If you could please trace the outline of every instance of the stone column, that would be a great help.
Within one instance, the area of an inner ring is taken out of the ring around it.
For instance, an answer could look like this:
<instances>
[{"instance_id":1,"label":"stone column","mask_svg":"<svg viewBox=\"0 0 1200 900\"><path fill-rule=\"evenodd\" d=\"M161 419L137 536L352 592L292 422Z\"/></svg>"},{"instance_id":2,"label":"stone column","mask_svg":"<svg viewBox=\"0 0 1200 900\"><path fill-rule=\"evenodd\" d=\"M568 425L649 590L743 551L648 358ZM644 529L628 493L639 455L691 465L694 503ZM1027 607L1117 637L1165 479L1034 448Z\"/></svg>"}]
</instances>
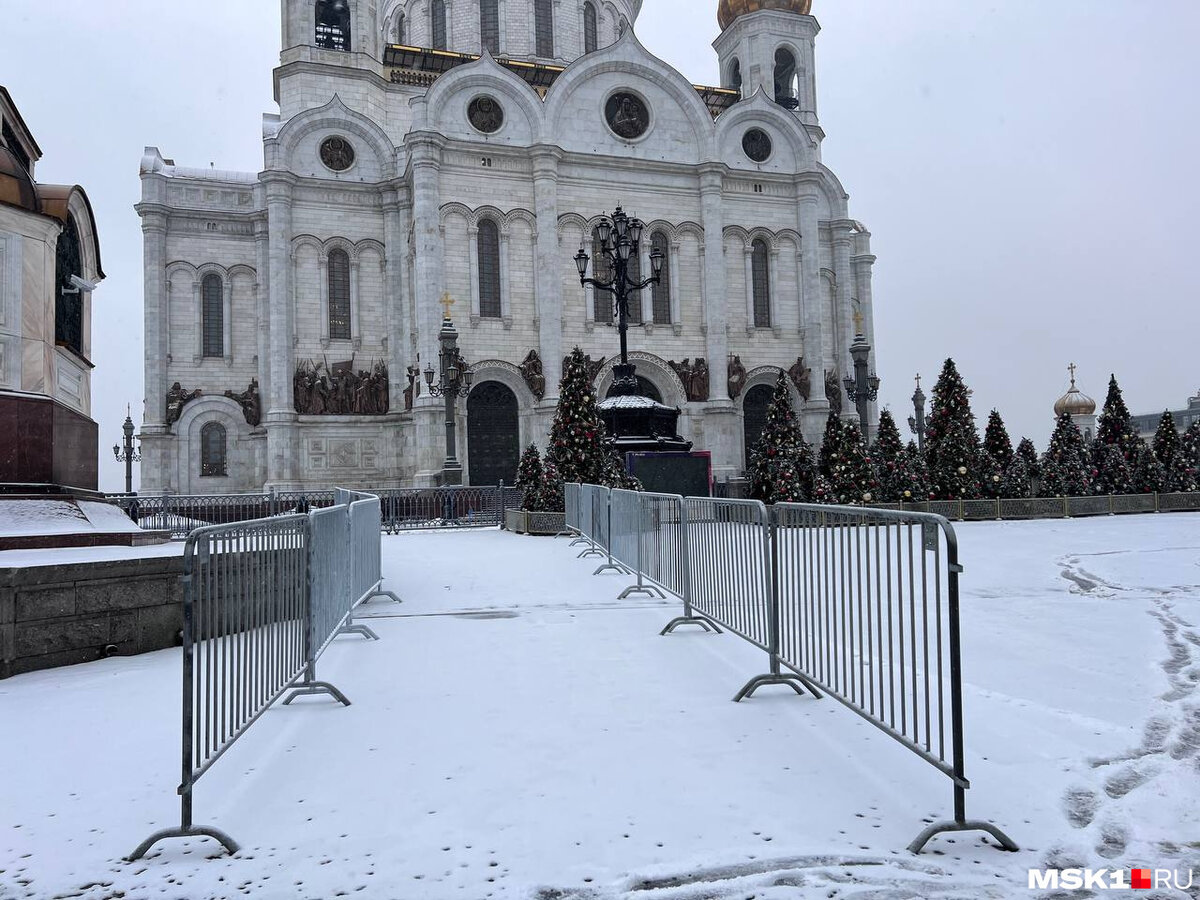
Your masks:
<instances>
[{"instance_id":1,"label":"stone column","mask_svg":"<svg viewBox=\"0 0 1200 900\"><path fill-rule=\"evenodd\" d=\"M756 322L753 273L753 246L748 246L743 249L744 263L745 301L746 317L746 332L748 336L753 334L757 324Z\"/></svg>"},{"instance_id":2,"label":"stone column","mask_svg":"<svg viewBox=\"0 0 1200 900\"><path fill-rule=\"evenodd\" d=\"M861 231L855 234L855 254L851 261L854 268L856 289L864 322L864 331L872 350L870 356L870 373L878 373L878 346L875 340L873 307L872 271L876 258L871 252L869 232ZM869 418L872 429L876 428L878 421L878 401L870 403L870 413Z\"/></svg>"},{"instance_id":3,"label":"stone column","mask_svg":"<svg viewBox=\"0 0 1200 900\"><path fill-rule=\"evenodd\" d=\"M729 355L728 318L724 245L723 180L720 167L712 165L701 168L699 185L704 236L702 263L704 306L707 330L705 347L712 375L710 389L710 409L715 405L722 405L732 408L728 395L726 374Z\"/></svg>"},{"instance_id":4,"label":"stone column","mask_svg":"<svg viewBox=\"0 0 1200 900\"><path fill-rule=\"evenodd\" d=\"M320 335L321 345L324 349L329 346L331 338L330 333L330 319L328 265L328 255L322 250L318 250L318 277L320 293Z\"/></svg>"},{"instance_id":5,"label":"stone column","mask_svg":"<svg viewBox=\"0 0 1200 900\"><path fill-rule=\"evenodd\" d=\"M260 177L265 189L268 214L270 291L269 301L271 342L270 351L271 393L267 400L267 485L283 489L299 488L298 429L292 389L295 366L294 356L295 314L292 286L292 193L296 178L288 173L268 171Z\"/></svg>"},{"instance_id":6,"label":"stone column","mask_svg":"<svg viewBox=\"0 0 1200 900\"><path fill-rule=\"evenodd\" d=\"M203 358L204 350L204 324L202 296L202 281L198 278L192 282L192 298L191 305L193 312L195 343L193 349L193 364L198 366Z\"/></svg>"},{"instance_id":7,"label":"stone column","mask_svg":"<svg viewBox=\"0 0 1200 900\"><path fill-rule=\"evenodd\" d=\"M537 242L535 272L540 352L546 384L546 394L542 405L551 410L557 405L559 384L562 374L563 343L562 339L563 279L563 265L559 240L558 167L563 151L553 147L540 146L533 149L533 164Z\"/></svg>"},{"instance_id":8,"label":"stone column","mask_svg":"<svg viewBox=\"0 0 1200 900\"><path fill-rule=\"evenodd\" d=\"M255 304L257 319L257 368L261 402L266 405L269 401L271 380L270 361L270 312L269 269L270 265L268 220L265 217L255 220L256 264Z\"/></svg>"},{"instance_id":9,"label":"stone column","mask_svg":"<svg viewBox=\"0 0 1200 900\"><path fill-rule=\"evenodd\" d=\"M801 194L798 200L799 224L802 243L802 285L804 318L801 323L805 364L812 370L812 383L811 398L805 405L802 425L807 440L819 442L828 416L829 406L824 394L824 373L832 364L833 354L827 355L825 349L824 307L820 271L820 234L818 214L818 197L814 194Z\"/></svg>"},{"instance_id":10,"label":"stone column","mask_svg":"<svg viewBox=\"0 0 1200 900\"><path fill-rule=\"evenodd\" d=\"M672 239L669 243L669 277L668 281L670 294L670 315L673 329L676 335L682 334L679 260L680 242Z\"/></svg>"},{"instance_id":11,"label":"stone column","mask_svg":"<svg viewBox=\"0 0 1200 900\"><path fill-rule=\"evenodd\" d=\"M654 323L652 286L638 292L638 302L641 313L640 322L644 323ZM645 234L639 246L639 269L642 281L650 277L652 273L652 268L649 257L649 235Z\"/></svg>"},{"instance_id":12,"label":"stone column","mask_svg":"<svg viewBox=\"0 0 1200 900\"><path fill-rule=\"evenodd\" d=\"M231 366L234 358L232 318L233 320L233 278L228 276L224 279L223 290L223 348L224 360L227 366Z\"/></svg>"},{"instance_id":13,"label":"stone column","mask_svg":"<svg viewBox=\"0 0 1200 900\"><path fill-rule=\"evenodd\" d=\"M412 205L414 244L413 278L414 286L413 328L416 334L420 370L431 366L436 373L439 368L439 337L444 309L439 305L444 289L444 256L440 212L440 173L442 152L445 142L441 136L430 132L416 132L408 136L412 175ZM436 484L441 474L445 457L445 420L443 403L426 389L414 404L414 439L417 452L415 482L419 487ZM460 319L467 319L471 306L459 297L457 313Z\"/></svg>"},{"instance_id":14,"label":"stone column","mask_svg":"<svg viewBox=\"0 0 1200 900\"><path fill-rule=\"evenodd\" d=\"M471 320L474 325L481 317L480 275L478 265L478 226L468 224L469 256L469 276L471 296L470 300L471 308Z\"/></svg>"},{"instance_id":15,"label":"stone column","mask_svg":"<svg viewBox=\"0 0 1200 900\"><path fill-rule=\"evenodd\" d=\"M768 316L769 324L776 336L781 336L780 305L779 301L780 291L779 268L778 264L779 248L773 244L769 250L768 262L769 270L767 299L768 303Z\"/></svg>"},{"instance_id":16,"label":"stone column","mask_svg":"<svg viewBox=\"0 0 1200 900\"><path fill-rule=\"evenodd\" d=\"M361 321L362 315L359 284L360 261L356 257L352 257L350 263L350 301L352 325L351 331L352 345L355 350L361 348Z\"/></svg>"},{"instance_id":17,"label":"stone column","mask_svg":"<svg viewBox=\"0 0 1200 900\"><path fill-rule=\"evenodd\" d=\"M835 357L839 371L839 375L843 377L853 371L853 366L848 353L849 346L854 337L854 328L852 318L852 302L854 295L854 274L850 261L852 246L851 224L844 219L830 223L834 254L834 266L837 283L837 332L839 345L835 349Z\"/></svg>"},{"instance_id":18,"label":"stone column","mask_svg":"<svg viewBox=\"0 0 1200 900\"><path fill-rule=\"evenodd\" d=\"M511 328L512 321L509 252L509 246L510 234L506 226L499 232L499 271L500 293L500 312L505 329Z\"/></svg>"},{"instance_id":19,"label":"stone column","mask_svg":"<svg viewBox=\"0 0 1200 900\"><path fill-rule=\"evenodd\" d=\"M144 206L139 208L144 236L144 302L146 311L144 341L144 405L141 430L143 462L141 468L141 487L144 492L169 489L168 458L175 450L175 443L165 423L165 399L168 386L169 334L169 310L170 298L165 270L168 217L164 208Z\"/></svg>"},{"instance_id":20,"label":"stone column","mask_svg":"<svg viewBox=\"0 0 1200 900\"><path fill-rule=\"evenodd\" d=\"M390 413L403 412L403 392L407 385L407 341L405 325L406 243L401 213L400 188L392 188L383 193L383 207L387 265L385 279L384 323L385 322L389 376ZM396 452L397 467L399 459L399 446ZM400 472L397 468L394 475L399 478Z\"/></svg>"}]
</instances>

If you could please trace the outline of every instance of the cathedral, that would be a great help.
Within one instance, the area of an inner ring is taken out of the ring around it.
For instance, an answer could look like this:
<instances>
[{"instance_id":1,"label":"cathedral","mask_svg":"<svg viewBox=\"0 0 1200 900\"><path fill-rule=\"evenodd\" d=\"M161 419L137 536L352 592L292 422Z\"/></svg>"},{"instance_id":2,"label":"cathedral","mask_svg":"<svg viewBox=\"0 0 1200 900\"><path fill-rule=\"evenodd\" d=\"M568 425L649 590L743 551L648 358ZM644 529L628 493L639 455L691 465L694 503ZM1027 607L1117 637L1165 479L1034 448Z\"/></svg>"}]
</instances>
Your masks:
<instances>
[{"instance_id":1,"label":"cathedral","mask_svg":"<svg viewBox=\"0 0 1200 900\"><path fill-rule=\"evenodd\" d=\"M513 480L521 447L547 440L565 355L578 345L590 358L598 397L607 396L618 346L611 297L581 286L574 258L582 246L596 260L597 222L619 205L646 223L633 271L647 273L661 255L662 278L630 304L629 354L644 393L680 411L679 434L710 455L716 479L741 475L779 374L784 374L807 437L817 442L830 411L854 414L843 386L856 336L874 341L870 233L848 215L846 190L821 160L822 132L816 103L815 44L819 28L808 0L719 0L721 87L695 85L646 49L635 34L642 0L283 0L282 54L273 78L279 111L263 118L264 167L258 174L185 167L148 147L141 163L145 274L145 410L142 431L142 490L207 493L348 486L381 488L438 484L446 452L446 404L425 384L424 370L437 367L443 320L452 320L472 386L454 412L467 484Z\"/></svg>"}]
</instances>

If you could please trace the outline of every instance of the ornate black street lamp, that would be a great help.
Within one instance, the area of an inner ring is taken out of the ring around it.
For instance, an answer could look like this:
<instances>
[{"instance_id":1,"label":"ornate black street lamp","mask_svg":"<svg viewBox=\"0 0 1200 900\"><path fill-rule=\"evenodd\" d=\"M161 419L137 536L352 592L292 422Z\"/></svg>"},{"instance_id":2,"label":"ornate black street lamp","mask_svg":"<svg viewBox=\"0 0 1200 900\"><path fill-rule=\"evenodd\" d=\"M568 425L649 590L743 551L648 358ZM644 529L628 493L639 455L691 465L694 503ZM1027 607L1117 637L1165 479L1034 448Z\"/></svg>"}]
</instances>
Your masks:
<instances>
[{"instance_id":1,"label":"ornate black street lamp","mask_svg":"<svg viewBox=\"0 0 1200 900\"><path fill-rule=\"evenodd\" d=\"M915 415L908 418L909 427L917 437L918 448L923 451L926 428L925 407L926 397L920 386L921 377L918 373L916 377L916 389L912 399L914 406Z\"/></svg>"},{"instance_id":2,"label":"ornate black street lamp","mask_svg":"<svg viewBox=\"0 0 1200 900\"><path fill-rule=\"evenodd\" d=\"M857 333L854 343L850 346L849 351L854 364L854 378L847 376L844 380L844 386L850 401L856 405L864 442L870 445L869 424L869 404L877 399L880 383L879 377L874 374L868 374L870 345L862 331L862 315L856 312L855 319Z\"/></svg>"},{"instance_id":3,"label":"ornate black street lamp","mask_svg":"<svg viewBox=\"0 0 1200 900\"><path fill-rule=\"evenodd\" d=\"M114 456L117 462L123 462L125 466L125 493L130 495L133 491L132 486L132 467L134 462L140 462L141 458L140 451L134 448L134 435L135 427L132 421L130 408L127 406L127 416L123 426L123 446L115 443L113 447Z\"/></svg>"},{"instance_id":4,"label":"ornate black street lamp","mask_svg":"<svg viewBox=\"0 0 1200 900\"><path fill-rule=\"evenodd\" d=\"M474 376L457 347L458 334L450 318L449 309L453 302L448 295L442 299L446 314L440 331L439 374L429 365L424 372L425 379L432 396L445 398L446 456L441 480L444 485L461 485L463 476L462 464L457 459L455 430L456 424L455 406L458 396L468 393ZM435 374L438 379L435 384Z\"/></svg>"},{"instance_id":5,"label":"ornate black street lamp","mask_svg":"<svg viewBox=\"0 0 1200 900\"><path fill-rule=\"evenodd\" d=\"M627 333L629 301L644 289L659 282L665 258L660 250L654 249L650 255L652 275L641 281L633 281L629 275L629 260L639 258L641 239L645 224L637 219L630 219L619 205L610 219L602 218L596 229L609 277L604 279L586 277L590 258L582 245L574 258L580 275L581 286L591 285L595 290L613 295L620 339L620 363L613 367L614 379L611 391L613 396L637 395L639 391L634 366L628 363Z\"/></svg>"}]
</instances>

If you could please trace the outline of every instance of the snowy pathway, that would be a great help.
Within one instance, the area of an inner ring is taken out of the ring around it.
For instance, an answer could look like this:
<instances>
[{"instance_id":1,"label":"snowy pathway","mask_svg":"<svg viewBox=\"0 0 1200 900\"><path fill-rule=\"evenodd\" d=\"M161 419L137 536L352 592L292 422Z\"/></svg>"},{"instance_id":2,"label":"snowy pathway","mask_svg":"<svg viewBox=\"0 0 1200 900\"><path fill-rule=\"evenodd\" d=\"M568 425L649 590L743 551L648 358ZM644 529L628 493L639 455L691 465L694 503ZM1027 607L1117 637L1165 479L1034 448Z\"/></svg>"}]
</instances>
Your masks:
<instances>
[{"instance_id":1,"label":"snowy pathway","mask_svg":"<svg viewBox=\"0 0 1200 900\"><path fill-rule=\"evenodd\" d=\"M566 543L491 531L385 537L385 575L407 602L370 604L380 643L341 638L330 648L319 669L355 701L347 710L319 698L271 711L199 782L197 822L219 824L245 845L237 858L206 859L215 844L174 842L135 866L118 860L147 834L177 818L178 652L120 659L0 681L0 898L366 898L556 900L700 900L704 898L1027 898L1026 870L1050 860L1100 865L1200 865L1200 710L1200 516L1150 516L1115 520L962 525L970 814L998 821L1026 850L1003 855L974 835L934 841L937 851L915 859L902 850L926 819L950 813L949 781L835 703L768 691L738 706L729 699L765 658L732 636L657 635L677 605L615 599L628 578L590 575L597 562L577 559Z\"/></svg>"}]
</instances>

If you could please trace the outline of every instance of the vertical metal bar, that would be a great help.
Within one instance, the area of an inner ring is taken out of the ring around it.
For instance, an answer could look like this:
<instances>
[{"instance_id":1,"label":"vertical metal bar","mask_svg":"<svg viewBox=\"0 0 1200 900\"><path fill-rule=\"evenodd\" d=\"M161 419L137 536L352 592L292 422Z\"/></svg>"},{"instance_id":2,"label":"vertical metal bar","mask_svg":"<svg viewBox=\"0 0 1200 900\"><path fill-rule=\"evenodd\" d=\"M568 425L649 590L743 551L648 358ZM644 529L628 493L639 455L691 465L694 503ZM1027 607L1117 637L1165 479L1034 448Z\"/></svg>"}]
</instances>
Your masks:
<instances>
[{"instance_id":1,"label":"vertical metal bar","mask_svg":"<svg viewBox=\"0 0 1200 900\"><path fill-rule=\"evenodd\" d=\"M772 675L780 675L780 623L778 543L778 535L775 517L761 504L757 512L761 520L764 533L763 548L767 585L770 670Z\"/></svg>"}]
</instances>

